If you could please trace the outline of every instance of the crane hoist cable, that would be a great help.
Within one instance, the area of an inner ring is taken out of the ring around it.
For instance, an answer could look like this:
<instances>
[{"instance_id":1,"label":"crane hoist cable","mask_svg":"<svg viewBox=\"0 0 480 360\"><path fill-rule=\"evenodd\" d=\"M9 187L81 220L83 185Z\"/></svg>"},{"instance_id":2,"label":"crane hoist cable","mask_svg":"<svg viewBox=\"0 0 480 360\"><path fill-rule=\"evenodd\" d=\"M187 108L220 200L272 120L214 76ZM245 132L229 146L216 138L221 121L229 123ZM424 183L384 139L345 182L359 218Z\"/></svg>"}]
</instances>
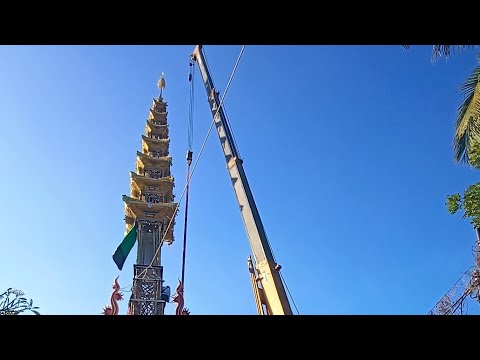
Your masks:
<instances>
[{"instance_id":1,"label":"crane hoist cable","mask_svg":"<svg viewBox=\"0 0 480 360\"><path fill-rule=\"evenodd\" d=\"M190 70L189 76L190 88L189 112L188 137L188 150L192 151L193 149L193 133L194 129L193 125L194 103L194 81L195 69L194 65L190 60L189 64Z\"/></svg>"},{"instance_id":2,"label":"crane hoist cable","mask_svg":"<svg viewBox=\"0 0 480 360\"><path fill-rule=\"evenodd\" d=\"M193 124L194 102L194 72L195 70L194 65L191 61L189 64L190 70L189 76L190 88L189 110L188 141L188 146L186 158L187 166L186 190L185 195L185 205L184 228L183 246L182 255L182 264L181 281L184 292L185 286L185 275L186 255L187 235L188 213L190 178L190 167L192 162L193 152Z\"/></svg>"}]
</instances>

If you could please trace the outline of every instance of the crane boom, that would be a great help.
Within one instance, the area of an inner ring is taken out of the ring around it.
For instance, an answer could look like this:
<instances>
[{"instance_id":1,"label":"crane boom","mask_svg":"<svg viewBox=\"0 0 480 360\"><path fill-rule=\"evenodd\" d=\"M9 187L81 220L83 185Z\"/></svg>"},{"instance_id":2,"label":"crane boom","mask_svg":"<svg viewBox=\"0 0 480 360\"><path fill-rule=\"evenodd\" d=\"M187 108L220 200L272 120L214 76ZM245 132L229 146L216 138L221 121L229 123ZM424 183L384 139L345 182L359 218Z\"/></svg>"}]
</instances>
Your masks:
<instances>
[{"instance_id":1,"label":"crane boom","mask_svg":"<svg viewBox=\"0 0 480 360\"><path fill-rule=\"evenodd\" d=\"M227 166L247 234L254 257L256 272L253 266L251 258L248 259L249 270L252 275L252 282L257 309L259 314L283 315L291 315L292 311L288 299L279 271L281 266L276 264L257 208L243 167L243 161L240 157L227 121L223 107L220 103L219 93L214 86L201 45L197 45L191 56L191 60L197 62L199 67L206 91L209 103L224 154Z\"/></svg>"}]
</instances>

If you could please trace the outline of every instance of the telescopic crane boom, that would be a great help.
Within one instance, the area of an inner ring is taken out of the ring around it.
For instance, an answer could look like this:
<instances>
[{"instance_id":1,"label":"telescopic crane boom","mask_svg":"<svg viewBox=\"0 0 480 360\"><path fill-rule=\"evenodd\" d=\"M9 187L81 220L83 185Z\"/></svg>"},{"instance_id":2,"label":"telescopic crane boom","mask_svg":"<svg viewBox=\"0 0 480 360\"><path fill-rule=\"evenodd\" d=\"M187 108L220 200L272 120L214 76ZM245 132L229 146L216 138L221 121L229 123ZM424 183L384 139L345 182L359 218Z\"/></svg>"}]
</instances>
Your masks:
<instances>
[{"instance_id":1,"label":"telescopic crane boom","mask_svg":"<svg viewBox=\"0 0 480 360\"><path fill-rule=\"evenodd\" d=\"M220 103L219 93L215 88L201 45L196 45L190 59L198 64L206 91L209 103L224 154L228 170L239 206L242 217L253 254L254 260L248 257L248 265L251 276L254 295L259 315L292 315L292 311L280 274L281 266L276 263L271 249L243 167L243 161L240 157L227 121L223 107Z\"/></svg>"}]
</instances>

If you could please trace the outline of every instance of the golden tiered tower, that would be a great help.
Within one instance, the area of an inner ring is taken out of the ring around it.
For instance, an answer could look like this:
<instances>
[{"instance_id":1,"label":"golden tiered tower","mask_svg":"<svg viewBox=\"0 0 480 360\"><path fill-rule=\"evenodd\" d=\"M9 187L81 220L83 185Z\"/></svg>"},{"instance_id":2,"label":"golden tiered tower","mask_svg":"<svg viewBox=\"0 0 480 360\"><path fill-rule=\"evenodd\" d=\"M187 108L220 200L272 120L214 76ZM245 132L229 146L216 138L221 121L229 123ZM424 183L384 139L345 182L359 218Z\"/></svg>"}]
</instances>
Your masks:
<instances>
[{"instance_id":1,"label":"golden tiered tower","mask_svg":"<svg viewBox=\"0 0 480 360\"><path fill-rule=\"evenodd\" d=\"M134 315L164 315L165 304L169 301L170 294L169 287L163 287L163 268L161 264L161 248L164 243L171 244L174 240L175 209L177 205L174 201L173 189L175 180L171 174L172 159L169 153L169 139L167 117L167 103L163 100L162 93L165 86L164 73L158 83L160 94L158 98L153 101L146 124L145 133L142 137L142 151L137 151L136 172L130 172L131 182L130 196L123 195L125 206L126 235L135 224L137 224L137 238L138 242L137 259L134 268L134 275L132 293L129 303L130 312Z\"/></svg>"}]
</instances>

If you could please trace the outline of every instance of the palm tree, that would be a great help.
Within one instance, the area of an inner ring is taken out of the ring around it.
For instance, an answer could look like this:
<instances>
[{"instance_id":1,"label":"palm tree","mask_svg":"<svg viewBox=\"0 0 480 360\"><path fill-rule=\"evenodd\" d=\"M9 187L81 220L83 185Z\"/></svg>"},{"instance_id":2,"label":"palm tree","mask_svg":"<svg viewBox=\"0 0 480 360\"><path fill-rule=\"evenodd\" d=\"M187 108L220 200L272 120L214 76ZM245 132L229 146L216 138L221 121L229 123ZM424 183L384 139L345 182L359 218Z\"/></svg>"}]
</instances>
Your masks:
<instances>
[{"instance_id":1,"label":"palm tree","mask_svg":"<svg viewBox=\"0 0 480 360\"><path fill-rule=\"evenodd\" d=\"M475 67L470 75L460 88L464 98L459 107L455 127L455 133L453 142L454 158L456 163L465 163L471 166L479 167L480 163L480 70L480 66ZM475 45L434 45L432 53L432 62L443 56L447 59L456 51L468 48L473 48ZM407 50L411 45L403 45ZM477 57L480 65L480 52Z\"/></svg>"},{"instance_id":2,"label":"palm tree","mask_svg":"<svg viewBox=\"0 0 480 360\"><path fill-rule=\"evenodd\" d=\"M459 108L455 126L455 135L453 143L454 151L454 157L456 162L463 162L478 167L479 163L479 155L478 147L480 143L480 84L479 80L480 72L480 66L475 67L470 75L460 88L463 93L464 98Z\"/></svg>"}]
</instances>

